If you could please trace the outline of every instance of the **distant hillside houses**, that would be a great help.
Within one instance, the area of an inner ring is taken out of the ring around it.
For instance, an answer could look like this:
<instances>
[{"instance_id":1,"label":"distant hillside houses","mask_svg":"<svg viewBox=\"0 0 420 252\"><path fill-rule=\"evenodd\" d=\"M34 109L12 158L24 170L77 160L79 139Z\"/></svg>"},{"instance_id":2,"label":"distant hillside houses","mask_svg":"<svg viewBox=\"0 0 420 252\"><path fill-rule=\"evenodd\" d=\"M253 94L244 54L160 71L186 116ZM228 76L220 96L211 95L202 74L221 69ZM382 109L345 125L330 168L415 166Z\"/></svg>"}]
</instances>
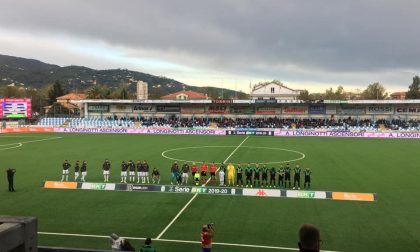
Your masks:
<instances>
[{"instance_id":1,"label":"distant hillside houses","mask_svg":"<svg viewBox=\"0 0 420 252\"><path fill-rule=\"evenodd\" d=\"M82 109L81 104L77 104L70 102L73 101L78 101L83 100L87 98L86 94L82 93L69 93L67 94L56 98L57 103L59 103L64 107L70 111L71 114L76 113ZM52 109L53 105L48 105L50 106L45 106L43 107L44 111L46 114Z\"/></svg>"},{"instance_id":2,"label":"distant hillside houses","mask_svg":"<svg viewBox=\"0 0 420 252\"><path fill-rule=\"evenodd\" d=\"M255 85L253 87L250 95L252 99L256 100L257 99L274 99L293 100L297 100L297 98L302 90L298 90L292 89L286 86L281 82L277 80L274 80L270 82L259 83Z\"/></svg>"},{"instance_id":3,"label":"distant hillside houses","mask_svg":"<svg viewBox=\"0 0 420 252\"><path fill-rule=\"evenodd\" d=\"M391 94L390 93L390 98L394 100L402 100L406 99L406 92L395 92Z\"/></svg>"}]
</instances>

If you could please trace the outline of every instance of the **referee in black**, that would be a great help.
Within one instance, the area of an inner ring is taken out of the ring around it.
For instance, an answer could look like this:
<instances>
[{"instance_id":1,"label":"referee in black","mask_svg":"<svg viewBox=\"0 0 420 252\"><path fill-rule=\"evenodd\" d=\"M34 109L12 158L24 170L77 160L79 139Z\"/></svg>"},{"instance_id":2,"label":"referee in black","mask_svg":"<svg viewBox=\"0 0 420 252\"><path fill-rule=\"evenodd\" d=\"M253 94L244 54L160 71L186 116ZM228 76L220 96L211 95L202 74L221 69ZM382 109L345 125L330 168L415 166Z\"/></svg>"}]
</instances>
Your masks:
<instances>
[{"instance_id":1,"label":"referee in black","mask_svg":"<svg viewBox=\"0 0 420 252\"><path fill-rule=\"evenodd\" d=\"M16 170L14 169L9 168L6 170L8 182L8 188L9 192L15 192L13 180L14 180L14 175L16 172Z\"/></svg>"}]
</instances>

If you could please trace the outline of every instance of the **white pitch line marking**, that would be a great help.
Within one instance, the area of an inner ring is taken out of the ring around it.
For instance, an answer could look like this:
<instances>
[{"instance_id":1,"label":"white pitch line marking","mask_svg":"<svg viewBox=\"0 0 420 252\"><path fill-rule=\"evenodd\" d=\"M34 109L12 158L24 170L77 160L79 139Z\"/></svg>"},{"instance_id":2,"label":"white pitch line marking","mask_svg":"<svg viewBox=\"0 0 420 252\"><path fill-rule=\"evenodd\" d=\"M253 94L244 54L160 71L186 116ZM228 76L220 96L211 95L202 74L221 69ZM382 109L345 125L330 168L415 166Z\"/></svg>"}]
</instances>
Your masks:
<instances>
[{"instance_id":1,"label":"white pitch line marking","mask_svg":"<svg viewBox=\"0 0 420 252\"><path fill-rule=\"evenodd\" d=\"M6 144L0 145L0 147L5 146L16 145L18 146L9 147L5 148L1 148L0 150L6 150L10 149L19 148L23 146L23 144L27 143L38 142L52 140L60 139L63 137L52 137L54 138L49 138L34 140L21 142Z\"/></svg>"},{"instance_id":2,"label":"white pitch line marking","mask_svg":"<svg viewBox=\"0 0 420 252\"><path fill-rule=\"evenodd\" d=\"M15 145L17 146L8 147L4 148L2 148L0 150L5 150L18 148L23 146L23 144L21 143L14 143L10 144L0 145L0 146L4 146Z\"/></svg>"},{"instance_id":3,"label":"white pitch line marking","mask_svg":"<svg viewBox=\"0 0 420 252\"><path fill-rule=\"evenodd\" d=\"M26 143L39 142L43 141L54 140L64 138L62 137L55 137L51 138L48 138L36 140L21 142L19 142L23 144Z\"/></svg>"},{"instance_id":4,"label":"white pitch line marking","mask_svg":"<svg viewBox=\"0 0 420 252\"><path fill-rule=\"evenodd\" d=\"M239 247L262 248L267 249L280 250L299 251L299 249L295 248L284 247L272 246L258 245L246 244L230 243L216 242L211 243L215 245L230 246ZM101 235L96 235L80 234L64 233L42 232L38 232L38 234L43 235L69 236L78 237L102 238L110 239L108 238L111 236ZM201 242L199 241L180 240L168 239L156 239L156 240L164 242L184 243L191 244L201 244ZM146 238L134 237L122 237L122 238L134 240L146 240ZM319 251L326 252L338 252L340 251L321 250Z\"/></svg>"},{"instance_id":5,"label":"white pitch line marking","mask_svg":"<svg viewBox=\"0 0 420 252\"><path fill-rule=\"evenodd\" d=\"M193 196L174 218L172 220L161 232L156 238L156 240L159 240L163 235L171 226L177 219L185 210L197 196L199 194L197 193L193 195ZM248 135L230 154L225 160L223 163L226 163L229 159L245 142L249 137ZM211 178L209 178L203 186L207 185ZM217 172L218 168L216 171Z\"/></svg>"},{"instance_id":6,"label":"white pitch line marking","mask_svg":"<svg viewBox=\"0 0 420 252\"><path fill-rule=\"evenodd\" d=\"M5 134L0 134L0 138L38 138L41 136L26 136L16 135L12 136L8 135L4 135L7 133L3 133Z\"/></svg>"},{"instance_id":7,"label":"white pitch line marking","mask_svg":"<svg viewBox=\"0 0 420 252\"><path fill-rule=\"evenodd\" d=\"M170 227L178 218L185 210L197 196L199 194L197 193L193 195L193 196L186 204L178 213L171 221L161 232L155 239L157 240L161 239L160 238Z\"/></svg>"},{"instance_id":8,"label":"white pitch line marking","mask_svg":"<svg viewBox=\"0 0 420 252\"><path fill-rule=\"evenodd\" d=\"M306 157L304 153L294 150L290 149L278 148L269 147L253 146L244 146L241 148L259 149L263 149L274 150L290 152L299 154L301 157L294 159L281 161L277 161L263 162L265 164L279 164L291 162L295 162L303 159ZM167 153L179 150L192 149L214 148L227 148L236 147L234 146L192 146L190 147L183 147L166 150L161 153L161 156L167 159L173 160L176 161L192 163L194 162L198 163L200 161L196 161L188 160L178 159L167 156ZM222 164L220 163L214 163L217 164Z\"/></svg>"}]
</instances>

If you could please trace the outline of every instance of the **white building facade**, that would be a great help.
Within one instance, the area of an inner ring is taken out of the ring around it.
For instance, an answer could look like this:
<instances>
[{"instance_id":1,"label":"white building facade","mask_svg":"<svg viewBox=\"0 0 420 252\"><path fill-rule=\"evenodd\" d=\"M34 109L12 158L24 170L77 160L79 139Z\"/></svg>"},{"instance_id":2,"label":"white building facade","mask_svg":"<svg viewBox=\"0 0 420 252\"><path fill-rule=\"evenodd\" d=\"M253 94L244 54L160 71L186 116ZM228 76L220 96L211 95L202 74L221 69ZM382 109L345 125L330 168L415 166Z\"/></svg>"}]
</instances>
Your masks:
<instances>
[{"instance_id":1,"label":"white building facade","mask_svg":"<svg viewBox=\"0 0 420 252\"><path fill-rule=\"evenodd\" d=\"M147 100L148 98L148 85L147 83L142 81L138 81L137 84L137 99L140 100Z\"/></svg>"},{"instance_id":2,"label":"white building facade","mask_svg":"<svg viewBox=\"0 0 420 252\"><path fill-rule=\"evenodd\" d=\"M271 81L273 82L268 82L256 84L253 88L251 92L251 99L255 100L258 99L266 99L297 100L298 97L301 91L302 90L296 90L286 87L282 82L278 81Z\"/></svg>"}]
</instances>

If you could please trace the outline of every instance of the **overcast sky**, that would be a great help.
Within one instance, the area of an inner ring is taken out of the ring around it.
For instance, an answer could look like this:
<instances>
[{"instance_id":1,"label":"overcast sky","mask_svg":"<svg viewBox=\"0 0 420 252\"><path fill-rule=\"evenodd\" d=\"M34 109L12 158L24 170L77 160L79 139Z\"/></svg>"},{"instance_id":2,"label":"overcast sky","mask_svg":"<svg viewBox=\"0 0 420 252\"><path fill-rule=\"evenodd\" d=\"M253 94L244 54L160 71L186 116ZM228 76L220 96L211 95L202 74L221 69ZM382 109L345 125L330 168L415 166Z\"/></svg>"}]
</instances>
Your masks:
<instances>
[{"instance_id":1,"label":"overcast sky","mask_svg":"<svg viewBox=\"0 0 420 252\"><path fill-rule=\"evenodd\" d=\"M193 85L208 85L233 88L249 92L249 83L278 79L292 88L323 92L326 88L342 85L348 90L362 89L372 82L381 82L390 91L406 90L414 75L420 75L420 0L383 1L333 0L238 0L234 1L166 0L141 1L137 0L30 0L26 1L0 0L1 5L0 24L0 54L32 58L59 65L82 65L98 69L123 68L169 77Z\"/></svg>"}]
</instances>

